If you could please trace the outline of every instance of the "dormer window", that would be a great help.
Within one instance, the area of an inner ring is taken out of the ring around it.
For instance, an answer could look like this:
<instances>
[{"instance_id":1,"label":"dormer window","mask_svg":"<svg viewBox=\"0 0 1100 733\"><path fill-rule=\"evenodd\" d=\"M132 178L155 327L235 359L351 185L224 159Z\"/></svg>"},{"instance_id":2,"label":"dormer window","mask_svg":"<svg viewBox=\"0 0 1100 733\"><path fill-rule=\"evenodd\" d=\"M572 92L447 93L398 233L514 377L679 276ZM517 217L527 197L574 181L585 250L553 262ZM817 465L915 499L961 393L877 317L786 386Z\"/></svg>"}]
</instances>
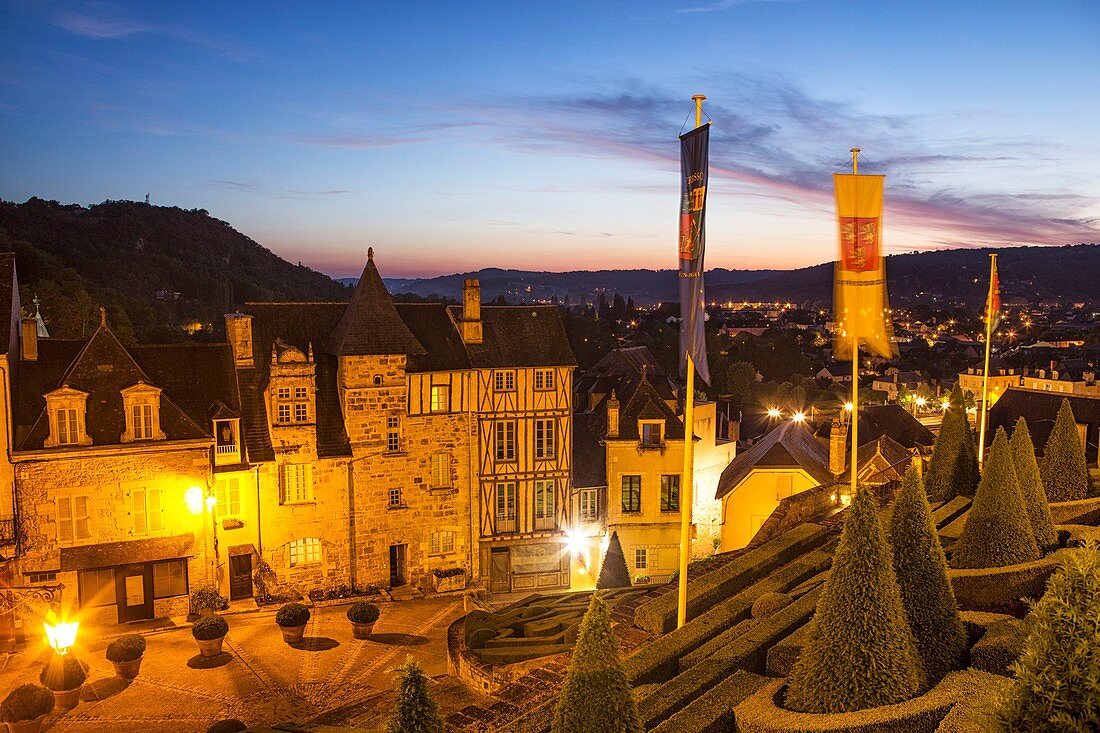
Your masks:
<instances>
[{"instance_id":1,"label":"dormer window","mask_svg":"<svg viewBox=\"0 0 1100 733\"><path fill-rule=\"evenodd\" d=\"M91 440L86 431L86 402L88 393L70 387L66 385L45 395L50 434L44 441L44 447L91 445Z\"/></svg>"},{"instance_id":2,"label":"dormer window","mask_svg":"<svg viewBox=\"0 0 1100 733\"><path fill-rule=\"evenodd\" d=\"M241 454L238 436L239 430L239 419L233 418L229 419L214 419L215 451L215 465L221 465L240 463Z\"/></svg>"},{"instance_id":3,"label":"dormer window","mask_svg":"<svg viewBox=\"0 0 1100 733\"><path fill-rule=\"evenodd\" d=\"M276 423L282 425L310 423L310 399L309 388L304 386L296 386L294 387L281 387L276 390Z\"/></svg>"},{"instance_id":4,"label":"dormer window","mask_svg":"<svg viewBox=\"0 0 1100 733\"><path fill-rule=\"evenodd\" d=\"M639 426L640 440L643 447L660 447L663 442L663 431L664 425L663 421L640 421Z\"/></svg>"},{"instance_id":5,"label":"dormer window","mask_svg":"<svg viewBox=\"0 0 1100 733\"><path fill-rule=\"evenodd\" d=\"M140 382L121 391L126 419L126 429L120 439L123 443L152 440L162 440L166 437L160 426L159 413L161 390L153 386Z\"/></svg>"}]
</instances>

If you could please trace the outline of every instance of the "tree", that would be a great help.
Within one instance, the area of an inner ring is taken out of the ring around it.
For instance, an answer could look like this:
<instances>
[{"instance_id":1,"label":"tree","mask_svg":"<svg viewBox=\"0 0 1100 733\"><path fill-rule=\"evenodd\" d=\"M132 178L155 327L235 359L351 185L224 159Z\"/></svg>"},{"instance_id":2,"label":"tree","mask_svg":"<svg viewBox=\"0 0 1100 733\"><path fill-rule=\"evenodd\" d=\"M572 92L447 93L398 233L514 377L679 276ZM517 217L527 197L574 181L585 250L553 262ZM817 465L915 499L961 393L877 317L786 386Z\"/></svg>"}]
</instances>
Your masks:
<instances>
[{"instance_id":1,"label":"tree","mask_svg":"<svg viewBox=\"0 0 1100 733\"><path fill-rule=\"evenodd\" d=\"M1007 436L1003 428L998 429L976 494L961 535L953 547L953 566L959 568L989 568L1005 566L1037 560L1040 555L1017 479Z\"/></svg>"},{"instance_id":2,"label":"tree","mask_svg":"<svg viewBox=\"0 0 1100 733\"><path fill-rule=\"evenodd\" d=\"M959 615L955 599L947 573L947 564L920 475L911 467L905 476L892 513L889 530L893 554L893 564L906 614L920 653L928 685L933 686L949 672L963 666L967 652L967 634Z\"/></svg>"},{"instance_id":3,"label":"tree","mask_svg":"<svg viewBox=\"0 0 1100 733\"><path fill-rule=\"evenodd\" d=\"M1018 483L1036 541L1040 548L1050 548L1058 545L1058 538L1054 527L1046 493L1044 489L1032 442L1025 418L1021 416L1016 423L1010 442Z\"/></svg>"},{"instance_id":4,"label":"tree","mask_svg":"<svg viewBox=\"0 0 1100 733\"><path fill-rule=\"evenodd\" d=\"M976 452L973 446L973 437L957 385L950 405L946 411L934 447L933 455L925 475L924 484L931 501L947 501L957 496L973 496L979 480Z\"/></svg>"},{"instance_id":5,"label":"tree","mask_svg":"<svg viewBox=\"0 0 1100 733\"><path fill-rule=\"evenodd\" d=\"M1040 468L1041 479L1049 501L1056 502L1079 500L1087 498L1090 492L1090 482L1083 447L1069 400L1064 398L1045 447Z\"/></svg>"},{"instance_id":6,"label":"tree","mask_svg":"<svg viewBox=\"0 0 1100 733\"><path fill-rule=\"evenodd\" d=\"M403 666L397 668L399 679L394 710L386 726L386 733L443 733L445 728L437 707L428 690L428 679L419 665L410 655Z\"/></svg>"},{"instance_id":7,"label":"tree","mask_svg":"<svg viewBox=\"0 0 1100 733\"><path fill-rule=\"evenodd\" d=\"M573 650L568 675L559 697L551 733L641 733L643 729L638 717L630 685L621 667L617 643L612 632L609 607L598 593L593 593L588 609L581 623L577 642Z\"/></svg>"},{"instance_id":8,"label":"tree","mask_svg":"<svg viewBox=\"0 0 1100 733\"><path fill-rule=\"evenodd\" d=\"M849 712L901 702L917 695L924 685L924 675L919 654L906 615L893 566L891 550L879 520L874 500L869 491L862 487L857 491L845 522L830 574L824 584L809 631L808 639L790 675L786 703L788 708L801 712L822 713Z\"/></svg>"},{"instance_id":9,"label":"tree","mask_svg":"<svg viewBox=\"0 0 1100 733\"><path fill-rule=\"evenodd\" d=\"M629 571L617 532L614 530L604 557L596 587L600 589L630 587L631 583Z\"/></svg>"},{"instance_id":10,"label":"tree","mask_svg":"<svg viewBox=\"0 0 1100 733\"><path fill-rule=\"evenodd\" d=\"M1029 615L1029 631L1020 657L1012 666L1016 679L998 714L1004 729L1010 731L1060 731L1081 733L1100 730L1100 621L1100 547L1094 542L1069 553L1058 572L1052 577L1046 592Z\"/></svg>"},{"instance_id":11,"label":"tree","mask_svg":"<svg viewBox=\"0 0 1100 733\"><path fill-rule=\"evenodd\" d=\"M727 375L726 387L733 400L743 405L749 404L752 400L757 381L756 380L757 373L755 368L751 363L743 361L737 361L729 364Z\"/></svg>"}]
</instances>

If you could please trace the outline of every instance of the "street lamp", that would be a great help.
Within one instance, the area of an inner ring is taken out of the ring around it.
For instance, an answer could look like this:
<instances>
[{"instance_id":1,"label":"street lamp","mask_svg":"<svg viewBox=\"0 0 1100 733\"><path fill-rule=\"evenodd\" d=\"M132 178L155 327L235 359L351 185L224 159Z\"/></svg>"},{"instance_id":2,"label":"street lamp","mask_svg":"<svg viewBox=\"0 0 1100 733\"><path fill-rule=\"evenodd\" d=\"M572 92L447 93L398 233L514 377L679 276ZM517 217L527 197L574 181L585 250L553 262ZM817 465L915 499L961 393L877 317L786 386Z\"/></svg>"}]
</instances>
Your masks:
<instances>
[{"instance_id":1,"label":"street lamp","mask_svg":"<svg viewBox=\"0 0 1100 733\"><path fill-rule=\"evenodd\" d=\"M770 418L777 418L781 417L781 412L778 408L772 407L767 410L767 413Z\"/></svg>"},{"instance_id":2,"label":"street lamp","mask_svg":"<svg viewBox=\"0 0 1100 733\"><path fill-rule=\"evenodd\" d=\"M791 420L796 423L803 423L806 418L805 414L801 410L796 412L791 415Z\"/></svg>"},{"instance_id":3,"label":"street lamp","mask_svg":"<svg viewBox=\"0 0 1100 733\"><path fill-rule=\"evenodd\" d=\"M48 621L44 623L45 634L48 644L60 655L65 655L71 647L75 646L75 641L80 621L66 622L60 622L51 625Z\"/></svg>"}]
</instances>

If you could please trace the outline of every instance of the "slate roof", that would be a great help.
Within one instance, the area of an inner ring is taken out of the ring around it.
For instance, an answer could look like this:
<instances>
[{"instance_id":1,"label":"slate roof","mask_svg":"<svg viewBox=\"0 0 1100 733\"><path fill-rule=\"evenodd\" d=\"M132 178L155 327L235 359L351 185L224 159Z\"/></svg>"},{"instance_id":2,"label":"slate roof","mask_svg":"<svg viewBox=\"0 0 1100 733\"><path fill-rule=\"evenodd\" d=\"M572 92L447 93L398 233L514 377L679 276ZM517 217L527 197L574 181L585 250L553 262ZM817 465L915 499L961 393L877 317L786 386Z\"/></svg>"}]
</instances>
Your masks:
<instances>
[{"instance_id":1,"label":"slate roof","mask_svg":"<svg viewBox=\"0 0 1100 733\"><path fill-rule=\"evenodd\" d=\"M935 435L908 411L896 404L861 406L859 410L859 437L862 445L864 441L872 441L886 434L905 448L930 448L935 442ZM830 437L831 421L825 421L816 431L817 437L827 441ZM848 424L846 434L850 440L851 429Z\"/></svg>"},{"instance_id":2,"label":"slate roof","mask_svg":"<svg viewBox=\"0 0 1100 733\"><path fill-rule=\"evenodd\" d=\"M1098 443L1100 439L1100 397L1066 394L1010 387L988 411L987 446L991 443L998 427L1004 427L1010 434L1019 416L1025 418L1037 454L1041 455L1052 429L1063 399L1068 399L1076 422L1087 425L1085 453L1088 465L1096 465L1098 457Z\"/></svg>"},{"instance_id":3,"label":"slate roof","mask_svg":"<svg viewBox=\"0 0 1100 733\"><path fill-rule=\"evenodd\" d=\"M399 315L376 267L372 248L368 253L368 260L351 299L328 341L327 353L339 356L402 354L425 354L425 349L413 335Z\"/></svg>"},{"instance_id":4,"label":"slate roof","mask_svg":"<svg viewBox=\"0 0 1100 733\"><path fill-rule=\"evenodd\" d=\"M719 500L732 491L757 467L780 468L801 468L819 483L831 483L835 477L829 470L829 451L804 424L787 420L764 436L750 448L736 457L723 472L719 480L715 498Z\"/></svg>"},{"instance_id":5,"label":"slate roof","mask_svg":"<svg viewBox=\"0 0 1100 733\"><path fill-rule=\"evenodd\" d=\"M667 401L674 399L670 382L660 369L648 347L633 347L625 349L616 349L610 352L588 372L575 381L576 405L579 409L578 415L586 412L590 414L586 424L598 440L605 440L607 435L607 402L613 390L620 404L619 440L639 440L638 420L664 420L666 439L683 439L685 435L684 423ZM596 404L589 409L589 396L596 398Z\"/></svg>"},{"instance_id":6,"label":"slate roof","mask_svg":"<svg viewBox=\"0 0 1100 733\"><path fill-rule=\"evenodd\" d=\"M575 488L586 488L603 487L607 486L606 461L606 450L596 433L600 428L595 424L594 415L590 413L574 415L573 424L573 484Z\"/></svg>"},{"instance_id":7,"label":"slate roof","mask_svg":"<svg viewBox=\"0 0 1100 733\"><path fill-rule=\"evenodd\" d=\"M134 563L149 562L194 556L195 534L189 533L180 535L70 547L62 547L60 551L60 571L70 571L117 566Z\"/></svg>"},{"instance_id":8,"label":"slate roof","mask_svg":"<svg viewBox=\"0 0 1100 733\"><path fill-rule=\"evenodd\" d=\"M865 471L867 465L878 457L876 464L876 470L869 476L881 482L900 480L910 465L913 453L887 435L883 435L858 447L857 452L857 463L859 470L856 477L862 480L868 477ZM850 465L839 480L843 483L851 478Z\"/></svg>"},{"instance_id":9,"label":"slate roof","mask_svg":"<svg viewBox=\"0 0 1100 733\"><path fill-rule=\"evenodd\" d=\"M472 368L577 366L557 306L482 306L480 311L483 324L483 340L481 344L464 344ZM452 318L457 319L461 314L461 307L450 306L448 310Z\"/></svg>"}]
</instances>

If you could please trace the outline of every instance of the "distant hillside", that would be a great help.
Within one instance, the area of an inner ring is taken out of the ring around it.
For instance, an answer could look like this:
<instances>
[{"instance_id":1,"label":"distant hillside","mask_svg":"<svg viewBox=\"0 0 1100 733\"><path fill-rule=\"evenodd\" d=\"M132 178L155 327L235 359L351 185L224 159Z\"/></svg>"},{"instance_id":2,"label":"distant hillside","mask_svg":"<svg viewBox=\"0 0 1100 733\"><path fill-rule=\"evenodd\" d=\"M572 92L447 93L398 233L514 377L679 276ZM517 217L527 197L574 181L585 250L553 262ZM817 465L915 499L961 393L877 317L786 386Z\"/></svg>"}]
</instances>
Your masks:
<instances>
[{"instance_id":1,"label":"distant hillside","mask_svg":"<svg viewBox=\"0 0 1100 733\"><path fill-rule=\"evenodd\" d=\"M287 262L203 210L186 210L125 201L110 201L87 208L33 198L22 204L0 201L0 251L15 251L25 307L29 307L32 295L36 292L52 336L73 337L87 333L98 321L98 306L105 305L112 325L121 336L142 341L160 341L183 337L178 325L194 320L221 329L221 316L246 300L346 300L348 289L320 272Z\"/></svg>"}]
</instances>

